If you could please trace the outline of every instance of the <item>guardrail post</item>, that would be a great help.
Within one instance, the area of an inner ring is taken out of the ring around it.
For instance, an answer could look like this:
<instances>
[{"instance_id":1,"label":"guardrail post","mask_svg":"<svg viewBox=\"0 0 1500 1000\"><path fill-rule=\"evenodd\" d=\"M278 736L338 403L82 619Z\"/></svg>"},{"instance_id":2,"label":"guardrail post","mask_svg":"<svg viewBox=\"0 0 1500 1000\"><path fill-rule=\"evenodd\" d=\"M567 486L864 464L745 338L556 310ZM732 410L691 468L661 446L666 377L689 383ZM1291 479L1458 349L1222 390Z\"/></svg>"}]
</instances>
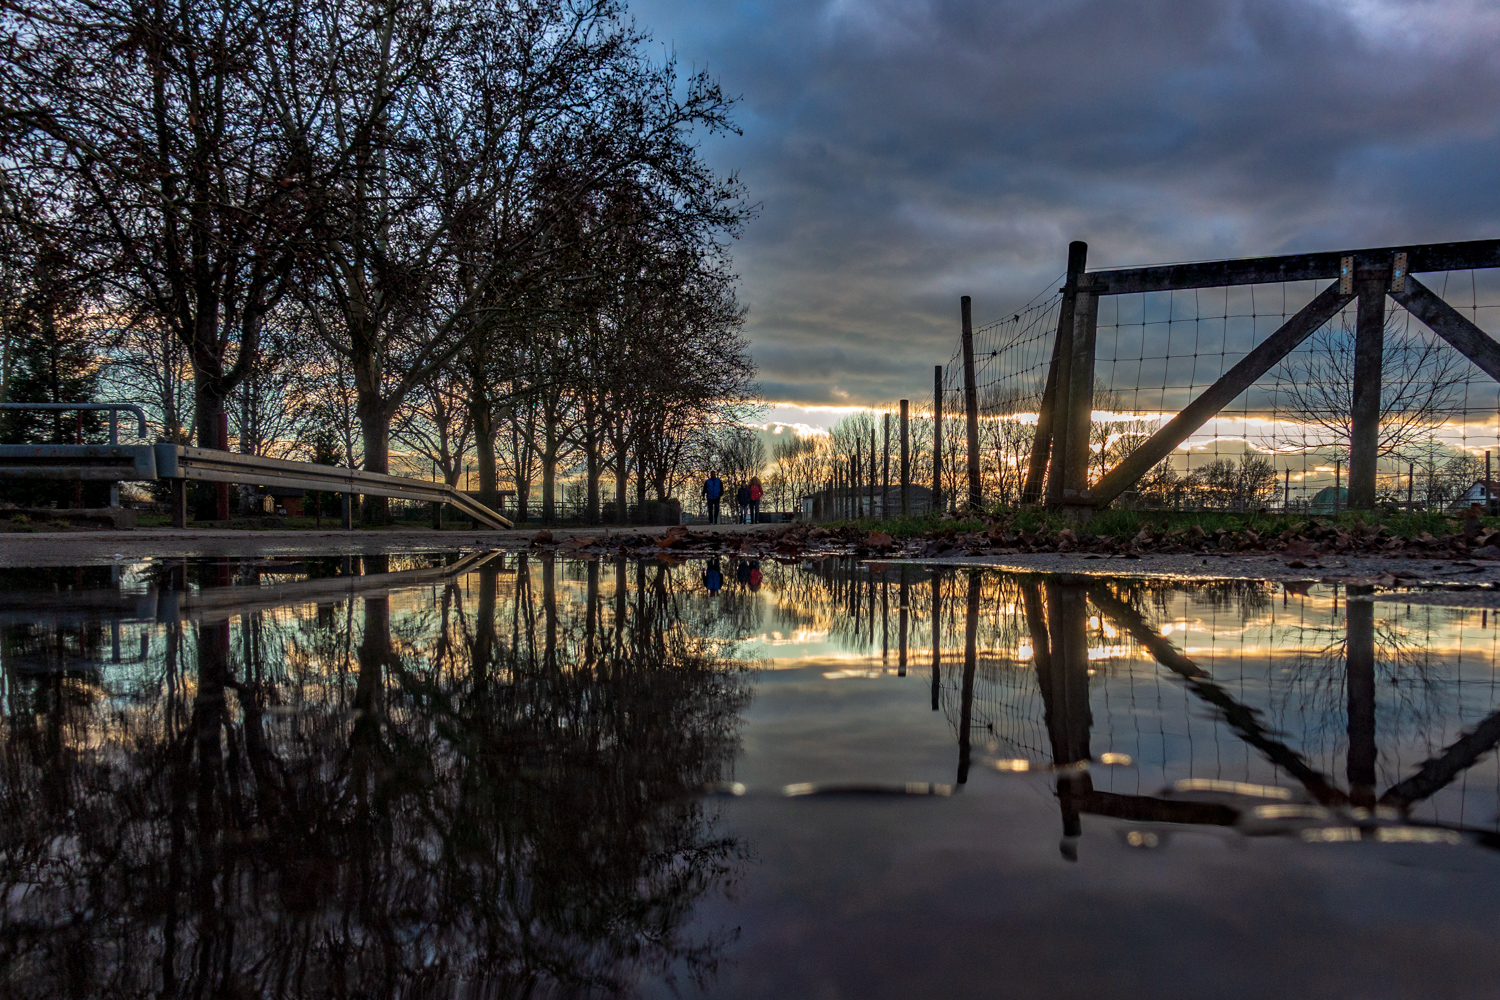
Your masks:
<instances>
[{"instance_id":1,"label":"guardrail post","mask_svg":"<svg viewBox=\"0 0 1500 1000\"><path fill-rule=\"evenodd\" d=\"M341 527L345 530L352 530L352 520L351 497L349 493L345 492L340 494L341 500Z\"/></svg>"},{"instance_id":2,"label":"guardrail post","mask_svg":"<svg viewBox=\"0 0 1500 1000\"><path fill-rule=\"evenodd\" d=\"M118 446L118 411L111 408L108 412L109 422L109 442L111 446ZM109 507L114 508L120 507L120 491L118 482L111 482L109 496Z\"/></svg>"},{"instance_id":3,"label":"guardrail post","mask_svg":"<svg viewBox=\"0 0 1500 1000\"><path fill-rule=\"evenodd\" d=\"M187 487L186 480L180 477L169 480L170 488L170 497L169 501L172 527L182 529L187 528Z\"/></svg>"},{"instance_id":4,"label":"guardrail post","mask_svg":"<svg viewBox=\"0 0 1500 1000\"><path fill-rule=\"evenodd\" d=\"M444 504L440 501L432 503L432 526L434 530L442 530L443 526L443 512Z\"/></svg>"},{"instance_id":5,"label":"guardrail post","mask_svg":"<svg viewBox=\"0 0 1500 1000\"><path fill-rule=\"evenodd\" d=\"M216 516L218 520L226 521L230 518L229 507L229 483L220 482L216 484ZM217 437L218 447L224 451L228 451L228 428L227 413L221 412L218 416Z\"/></svg>"}]
</instances>

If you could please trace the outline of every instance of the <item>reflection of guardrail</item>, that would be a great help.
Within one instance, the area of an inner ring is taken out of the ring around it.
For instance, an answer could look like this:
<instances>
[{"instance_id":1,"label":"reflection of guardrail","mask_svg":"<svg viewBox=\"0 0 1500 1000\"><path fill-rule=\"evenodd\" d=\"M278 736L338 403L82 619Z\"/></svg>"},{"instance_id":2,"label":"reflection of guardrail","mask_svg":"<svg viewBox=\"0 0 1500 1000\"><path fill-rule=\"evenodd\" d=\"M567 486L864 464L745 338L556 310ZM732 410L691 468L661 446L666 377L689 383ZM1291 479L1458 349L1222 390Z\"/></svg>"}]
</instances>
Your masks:
<instances>
[{"instance_id":1,"label":"reflection of guardrail","mask_svg":"<svg viewBox=\"0 0 1500 1000\"><path fill-rule=\"evenodd\" d=\"M160 589L137 594L105 589L61 593L17 591L0 592L0 625L78 626L94 622L127 623L162 623L174 621L222 621L244 614L309 603L330 603L360 597L379 597L410 588L451 583L504 555L497 550L480 550L449 564L374 574L351 574L303 579L267 586L234 585L183 590Z\"/></svg>"}]
</instances>

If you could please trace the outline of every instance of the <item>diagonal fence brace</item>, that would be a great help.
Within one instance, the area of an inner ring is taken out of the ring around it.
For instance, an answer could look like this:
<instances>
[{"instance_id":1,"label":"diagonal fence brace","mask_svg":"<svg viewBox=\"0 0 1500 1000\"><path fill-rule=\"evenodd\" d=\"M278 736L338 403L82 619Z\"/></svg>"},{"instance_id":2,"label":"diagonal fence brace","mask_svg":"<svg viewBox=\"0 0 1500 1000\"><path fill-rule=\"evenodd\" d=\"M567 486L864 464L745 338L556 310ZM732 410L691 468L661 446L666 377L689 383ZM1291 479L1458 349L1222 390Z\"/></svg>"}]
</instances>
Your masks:
<instances>
[{"instance_id":1,"label":"diagonal fence brace","mask_svg":"<svg viewBox=\"0 0 1500 1000\"><path fill-rule=\"evenodd\" d=\"M1197 397L1093 486L1087 498L1094 507L1105 507L1173 451L1194 432L1248 388L1352 300L1355 295L1344 292L1336 282L1327 288ZM1500 347L1490 342L1499 357Z\"/></svg>"},{"instance_id":2,"label":"diagonal fence brace","mask_svg":"<svg viewBox=\"0 0 1500 1000\"><path fill-rule=\"evenodd\" d=\"M1486 333L1412 276L1407 275L1404 291L1390 291L1391 297L1491 377L1500 382L1500 345Z\"/></svg>"}]
</instances>

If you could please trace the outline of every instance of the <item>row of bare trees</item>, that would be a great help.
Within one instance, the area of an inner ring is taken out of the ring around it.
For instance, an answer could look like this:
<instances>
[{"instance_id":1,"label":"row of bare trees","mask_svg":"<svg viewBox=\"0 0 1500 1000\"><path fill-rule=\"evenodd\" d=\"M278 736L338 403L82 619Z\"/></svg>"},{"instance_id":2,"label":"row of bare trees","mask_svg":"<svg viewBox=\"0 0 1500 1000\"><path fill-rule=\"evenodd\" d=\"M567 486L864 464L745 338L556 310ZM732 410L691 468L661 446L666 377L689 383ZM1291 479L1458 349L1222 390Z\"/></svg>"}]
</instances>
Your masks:
<instances>
[{"instance_id":1,"label":"row of bare trees","mask_svg":"<svg viewBox=\"0 0 1500 1000\"><path fill-rule=\"evenodd\" d=\"M734 131L730 102L712 79L648 57L648 39L613 0L183 0L175 4L95 0L45 0L4 9L0 58L0 199L6 233L4 275L23 288L50 262L47 277L83 291L70 322L94 338L109 382L149 402L163 437L228 448L224 423L234 424L240 450L307 453L391 472L393 443L455 485L472 464L482 496L493 504L507 472L523 505L537 484L549 512L559 468L572 461L586 467L590 514L600 517L599 483L610 475L622 507L632 475L638 497L671 491L694 441L754 396L725 244L751 215L737 179L714 172L697 151L700 136ZM384 500L366 498L366 519L385 519Z\"/></svg>"}]
</instances>

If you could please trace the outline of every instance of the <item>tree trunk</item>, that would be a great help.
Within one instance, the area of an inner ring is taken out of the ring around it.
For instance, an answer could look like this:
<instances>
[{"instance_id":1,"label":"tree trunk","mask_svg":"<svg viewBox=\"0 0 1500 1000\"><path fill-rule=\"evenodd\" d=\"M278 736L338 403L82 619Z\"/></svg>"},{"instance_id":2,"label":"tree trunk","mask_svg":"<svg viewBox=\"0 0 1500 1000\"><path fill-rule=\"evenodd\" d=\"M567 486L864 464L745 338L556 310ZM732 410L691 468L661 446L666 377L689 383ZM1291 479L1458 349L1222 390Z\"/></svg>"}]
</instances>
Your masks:
<instances>
[{"instance_id":1,"label":"tree trunk","mask_svg":"<svg viewBox=\"0 0 1500 1000\"><path fill-rule=\"evenodd\" d=\"M543 414L544 446L542 458L542 503L544 523L551 524L556 520L555 488L557 460L560 447L557 434L558 421L554 408L546 406Z\"/></svg>"},{"instance_id":2,"label":"tree trunk","mask_svg":"<svg viewBox=\"0 0 1500 1000\"><path fill-rule=\"evenodd\" d=\"M601 465L597 438L591 435L585 444L586 472L586 498L587 508L586 519L588 524L593 525L599 524L601 519L600 502Z\"/></svg>"},{"instance_id":3,"label":"tree trunk","mask_svg":"<svg viewBox=\"0 0 1500 1000\"><path fill-rule=\"evenodd\" d=\"M614 439L616 500L617 513L616 518L617 523L623 525L628 523L628 485L629 479L628 448L623 435L616 435Z\"/></svg>"},{"instance_id":4,"label":"tree trunk","mask_svg":"<svg viewBox=\"0 0 1500 1000\"><path fill-rule=\"evenodd\" d=\"M487 401L480 399L477 392L469 402L475 437L477 471L479 475L479 502L493 510L499 510L497 462L494 440L493 409Z\"/></svg>"},{"instance_id":5,"label":"tree trunk","mask_svg":"<svg viewBox=\"0 0 1500 1000\"><path fill-rule=\"evenodd\" d=\"M389 473L389 442L390 414L378 400L368 401L362 395L358 409L358 414L361 427L364 455L363 467L365 471L385 474ZM362 520L366 525L384 525L389 523L389 498L367 495L363 497Z\"/></svg>"},{"instance_id":6,"label":"tree trunk","mask_svg":"<svg viewBox=\"0 0 1500 1000\"><path fill-rule=\"evenodd\" d=\"M599 483L601 475L600 446L600 436L597 424L597 414L592 398L585 393L583 404L583 416L581 441L585 457L586 479L586 506L585 523L592 525L600 523L600 506Z\"/></svg>"},{"instance_id":7,"label":"tree trunk","mask_svg":"<svg viewBox=\"0 0 1500 1000\"><path fill-rule=\"evenodd\" d=\"M641 524L646 524L648 520L646 516L647 474L644 463L638 460L637 465L636 485L637 499L637 521Z\"/></svg>"}]
</instances>

